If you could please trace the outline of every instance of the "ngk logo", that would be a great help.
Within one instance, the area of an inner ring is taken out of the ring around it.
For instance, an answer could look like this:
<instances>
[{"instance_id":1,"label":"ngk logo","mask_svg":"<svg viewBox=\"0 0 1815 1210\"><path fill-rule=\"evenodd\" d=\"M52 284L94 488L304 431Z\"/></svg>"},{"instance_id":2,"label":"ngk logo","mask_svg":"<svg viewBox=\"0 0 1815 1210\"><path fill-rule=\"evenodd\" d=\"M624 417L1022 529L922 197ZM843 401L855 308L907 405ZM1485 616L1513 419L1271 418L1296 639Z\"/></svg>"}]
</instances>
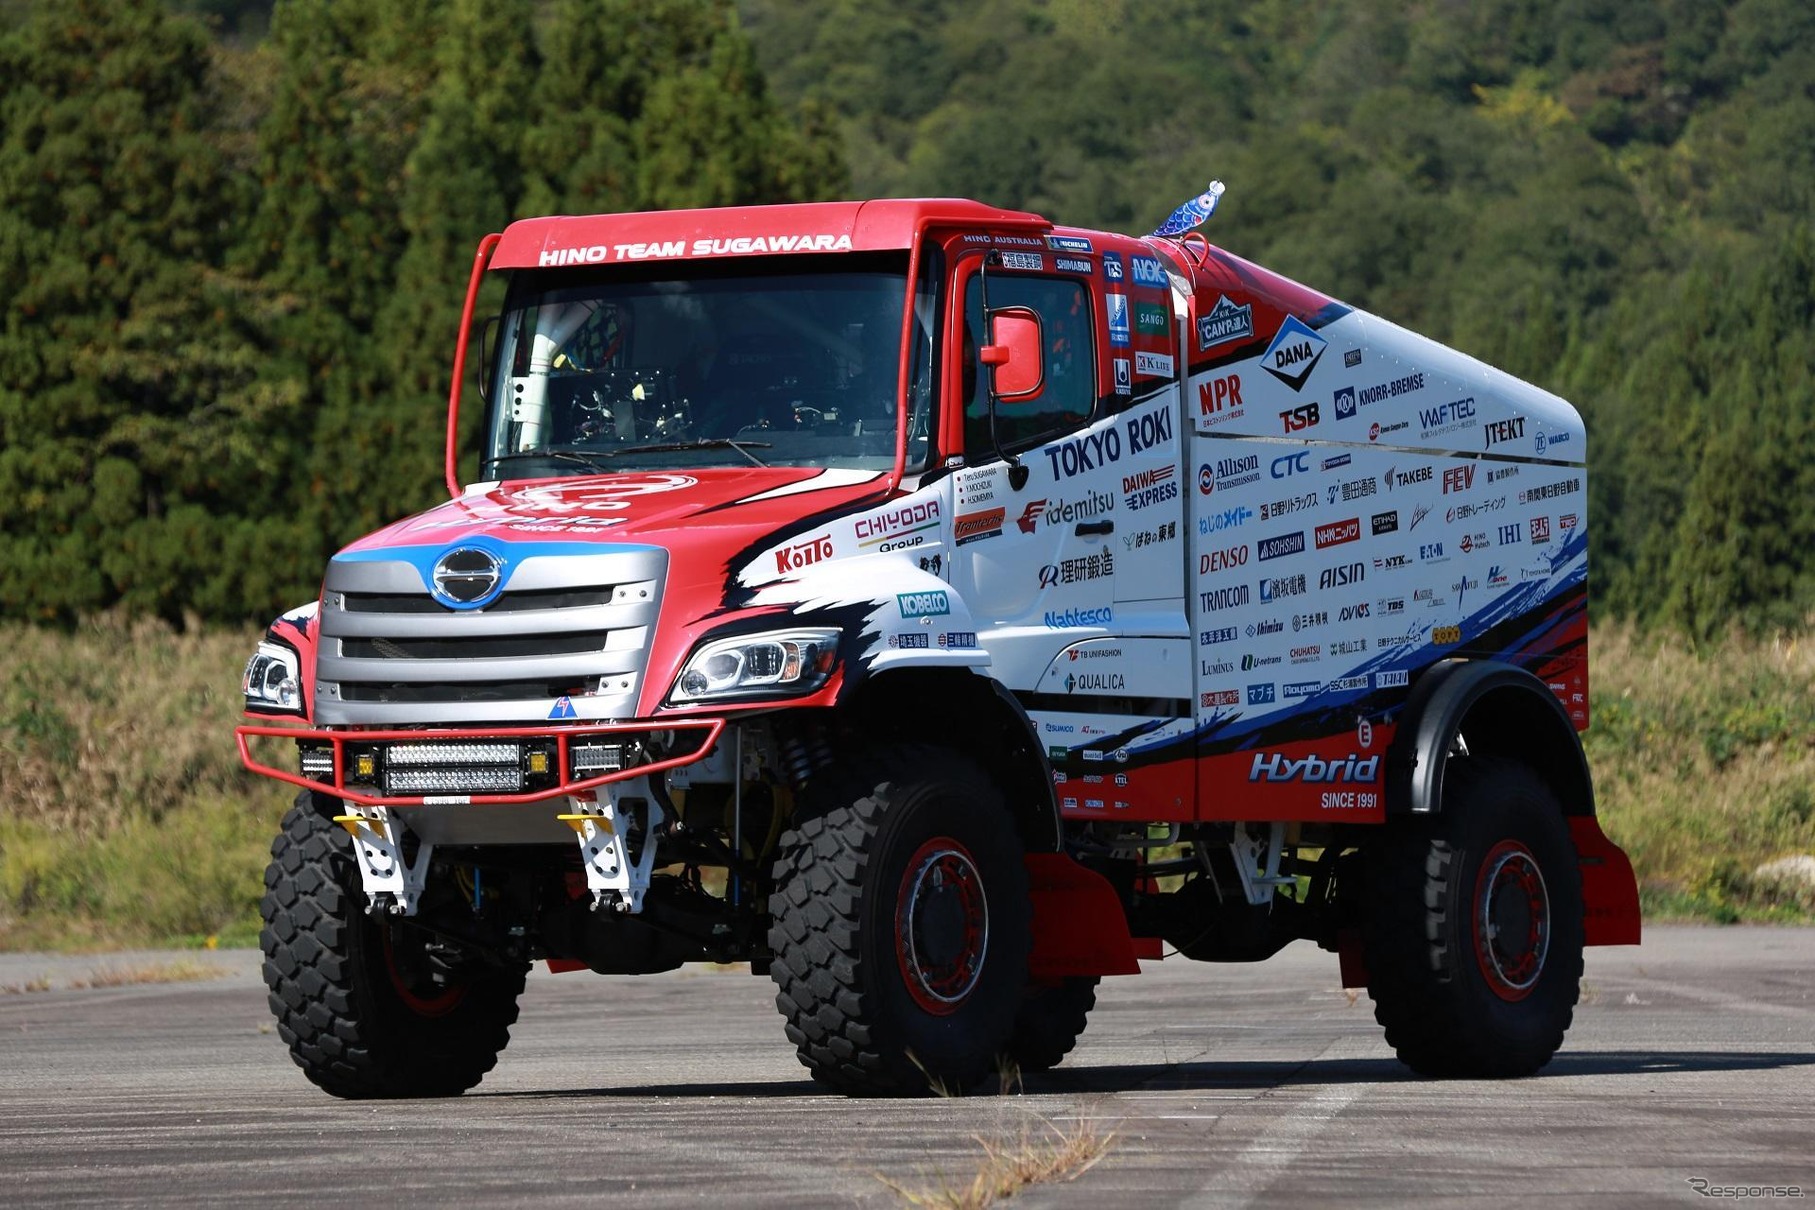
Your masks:
<instances>
[{"instance_id":1,"label":"ngk logo","mask_svg":"<svg viewBox=\"0 0 1815 1210\"><path fill-rule=\"evenodd\" d=\"M1371 783L1377 780L1380 759L1378 755L1362 758L1358 753L1331 760L1312 755L1295 760L1276 752L1255 754L1250 774L1250 782L1289 782L1322 783L1355 782Z\"/></svg>"},{"instance_id":2,"label":"ngk logo","mask_svg":"<svg viewBox=\"0 0 1815 1210\"><path fill-rule=\"evenodd\" d=\"M781 573L796 571L831 557L833 552L831 537L827 534L810 538L791 546L782 548L776 552L777 571Z\"/></svg>"}]
</instances>

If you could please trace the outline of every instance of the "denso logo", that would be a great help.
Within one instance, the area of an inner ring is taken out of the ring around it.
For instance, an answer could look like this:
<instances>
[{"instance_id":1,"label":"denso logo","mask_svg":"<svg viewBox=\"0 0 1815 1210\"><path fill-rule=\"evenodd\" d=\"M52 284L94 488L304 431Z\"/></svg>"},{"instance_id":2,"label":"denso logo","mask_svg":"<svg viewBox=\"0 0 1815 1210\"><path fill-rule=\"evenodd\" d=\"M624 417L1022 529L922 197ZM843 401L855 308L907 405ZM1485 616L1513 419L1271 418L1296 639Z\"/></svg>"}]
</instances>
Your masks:
<instances>
[{"instance_id":1,"label":"denso logo","mask_svg":"<svg viewBox=\"0 0 1815 1210\"><path fill-rule=\"evenodd\" d=\"M1262 356L1262 368L1296 392L1301 389L1323 355L1327 342L1295 316L1287 316Z\"/></svg>"},{"instance_id":2,"label":"denso logo","mask_svg":"<svg viewBox=\"0 0 1815 1210\"><path fill-rule=\"evenodd\" d=\"M1310 783L1371 782L1378 780L1380 756L1361 757L1359 753L1331 760L1312 755L1295 760L1276 752L1255 754L1250 774L1250 782L1301 782Z\"/></svg>"},{"instance_id":3,"label":"denso logo","mask_svg":"<svg viewBox=\"0 0 1815 1210\"><path fill-rule=\"evenodd\" d=\"M1360 536L1360 525L1358 516L1337 522L1315 527L1315 544L1318 550L1358 540Z\"/></svg>"},{"instance_id":4,"label":"denso logo","mask_svg":"<svg viewBox=\"0 0 1815 1210\"><path fill-rule=\"evenodd\" d=\"M1237 547L1205 553L1200 556L1200 575L1207 575L1230 570L1247 564L1249 557L1249 549L1245 544Z\"/></svg>"},{"instance_id":5,"label":"denso logo","mask_svg":"<svg viewBox=\"0 0 1815 1210\"><path fill-rule=\"evenodd\" d=\"M830 534L822 534L776 551L776 565L778 573L797 571L811 565L832 557L833 546Z\"/></svg>"}]
</instances>

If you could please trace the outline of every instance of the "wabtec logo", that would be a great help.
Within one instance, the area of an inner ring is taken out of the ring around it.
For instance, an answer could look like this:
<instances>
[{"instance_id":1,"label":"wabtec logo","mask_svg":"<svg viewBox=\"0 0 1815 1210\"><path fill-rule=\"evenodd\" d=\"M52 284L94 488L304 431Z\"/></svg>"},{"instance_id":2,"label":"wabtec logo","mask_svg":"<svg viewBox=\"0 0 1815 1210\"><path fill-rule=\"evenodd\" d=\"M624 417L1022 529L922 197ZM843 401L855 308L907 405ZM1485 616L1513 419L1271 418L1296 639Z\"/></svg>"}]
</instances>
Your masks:
<instances>
[{"instance_id":1,"label":"wabtec logo","mask_svg":"<svg viewBox=\"0 0 1815 1210\"><path fill-rule=\"evenodd\" d=\"M1378 779L1380 760L1378 755L1363 758L1358 753L1327 760L1314 754L1296 760L1277 752L1255 754L1249 777L1251 782L1358 783L1372 783Z\"/></svg>"}]
</instances>

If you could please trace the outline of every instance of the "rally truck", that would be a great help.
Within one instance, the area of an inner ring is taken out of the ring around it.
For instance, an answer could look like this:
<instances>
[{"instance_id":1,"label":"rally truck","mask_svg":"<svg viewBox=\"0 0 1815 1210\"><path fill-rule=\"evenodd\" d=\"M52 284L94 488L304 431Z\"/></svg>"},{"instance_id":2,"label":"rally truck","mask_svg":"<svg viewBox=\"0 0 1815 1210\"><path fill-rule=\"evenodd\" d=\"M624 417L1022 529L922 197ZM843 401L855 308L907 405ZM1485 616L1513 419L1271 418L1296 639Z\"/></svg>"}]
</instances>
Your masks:
<instances>
[{"instance_id":1,"label":"rally truck","mask_svg":"<svg viewBox=\"0 0 1815 1210\"><path fill-rule=\"evenodd\" d=\"M848 1095L910 1095L1058 1065L1084 1030L1100 981L1164 958L1251 963L1304 939L1332 953L1344 987L1366 988L1397 1056L1427 1076L1518 1077L1544 1066L1571 1024L1586 945L1636 943L1640 926L1632 867L1601 829L1579 734L1588 724L1586 431L1563 399L1186 234L1142 238L1076 228L971 201L921 199L529 218L480 241L452 360L443 503L354 542L328 561L317 601L275 620L246 667L239 747L247 767L300 789L274 843L262 906L264 971L280 1034L309 1080L341 1098L455 1095L479 1083L506 1045L530 966L632 976L698 963L742 964L773 979L787 1036L815 1080ZM476 299L502 278L500 313L476 318Z\"/></svg>"}]
</instances>

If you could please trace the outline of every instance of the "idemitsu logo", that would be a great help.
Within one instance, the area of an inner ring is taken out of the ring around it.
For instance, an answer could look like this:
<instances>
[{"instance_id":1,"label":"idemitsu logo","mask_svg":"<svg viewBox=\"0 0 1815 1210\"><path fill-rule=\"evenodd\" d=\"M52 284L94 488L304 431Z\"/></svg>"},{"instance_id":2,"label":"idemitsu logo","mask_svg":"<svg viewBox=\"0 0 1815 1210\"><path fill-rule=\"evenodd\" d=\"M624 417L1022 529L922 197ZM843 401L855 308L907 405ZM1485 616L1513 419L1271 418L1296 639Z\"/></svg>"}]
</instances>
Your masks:
<instances>
[{"instance_id":1,"label":"idemitsu logo","mask_svg":"<svg viewBox=\"0 0 1815 1210\"><path fill-rule=\"evenodd\" d=\"M1250 782L1289 782L1322 783L1355 782L1372 783L1378 779L1380 756L1362 758L1358 753L1331 760L1312 755L1295 760L1276 752L1255 754L1250 774Z\"/></svg>"}]
</instances>

